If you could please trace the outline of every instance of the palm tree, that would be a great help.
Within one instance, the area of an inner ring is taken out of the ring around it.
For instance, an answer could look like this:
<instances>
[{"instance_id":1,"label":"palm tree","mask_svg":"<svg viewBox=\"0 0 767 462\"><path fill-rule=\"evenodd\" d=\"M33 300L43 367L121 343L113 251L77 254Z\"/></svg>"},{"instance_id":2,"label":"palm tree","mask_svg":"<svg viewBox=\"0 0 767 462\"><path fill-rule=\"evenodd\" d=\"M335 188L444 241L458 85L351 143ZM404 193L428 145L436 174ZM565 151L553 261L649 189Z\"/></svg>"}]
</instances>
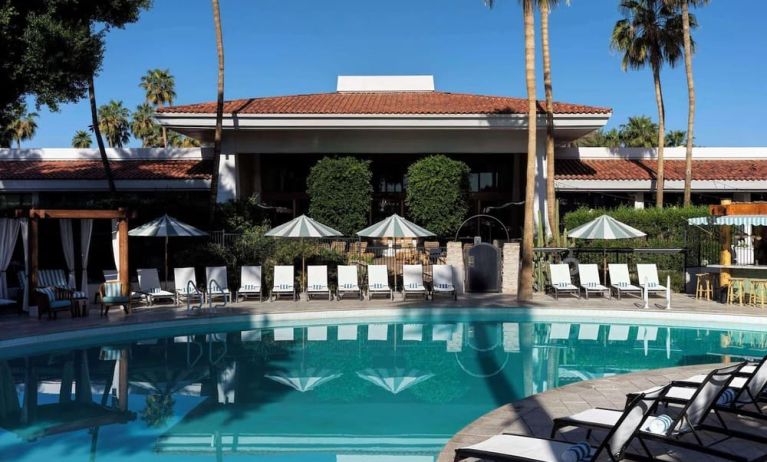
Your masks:
<instances>
[{"instance_id":1,"label":"palm tree","mask_svg":"<svg viewBox=\"0 0 767 462\"><path fill-rule=\"evenodd\" d=\"M619 135L621 143L624 147L637 147L650 148L657 147L658 125L654 123L650 117L644 116L629 117L628 121L620 126Z\"/></svg>"},{"instance_id":2,"label":"palm tree","mask_svg":"<svg viewBox=\"0 0 767 462\"><path fill-rule=\"evenodd\" d=\"M146 94L146 101L156 107L161 107L167 104L173 104L176 96L175 89L175 79L168 69L163 70L159 69L151 69L141 78L140 87L144 89ZM167 133L165 127L162 127L163 146L167 148L168 144Z\"/></svg>"},{"instance_id":3,"label":"palm tree","mask_svg":"<svg viewBox=\"0 0 767 462\"><path fill-rule=\"evenodd\" d=\"M600 129L593 132L577 140L573 145L580 147L599 147L616 148L621 147L620 132L614 128L607 131Z\"/></svg>"},{"instance_id":4,"label":"palm tree","mask_svg":"<svg viewBox=\"0 0 767 462\"><path fill-rule=\"evenodd\" d=\"M679 8L681 12L683 27L683 40L685 67L688 89L688 120L685 163L685 173L683 203L686 207L691 205L692 158L694 136L695 100L695 93L692 63L692 55L694 51L694 45L691 36L691 29L697 26L694 16L690 15L689 10L689 6L701 6L707 4L709 0L663 0L670 6Z\"/></svg>"},{"instance_id":5,"label":"palm tree","mask_svg":"<svg viewBox=\"0 0 767 462\"><path fill-rule=\"evenodd\" d=\"M25 104L19 111L15 119L8 125L7 129L9 130L12 140L16 141L18 150L21 148L21 141L28 140L32 138L35 134L37 127L36 119L39 115L34 112L28 112Z\"/></svg>"},{"instance_id":6,"label":"palm tree","mask_svg":"<svg viewBox=\"0 0 767 462\"><path fill-rule=\"evenodd\" d=\"M212 0L213 17L216 37L216 45L218 61L217 97L213 155L213 168L211 180L211 186L209 220L212 225L215 215L215 209L217 204L218 174L220 161L224 99L224 55L222 31L220 15L219 0Z\"/></svg>"},{"instance_id":7,"label":"palm tree","mask_svg":"<svg viewBox=\"0 0 767 462\"><path fill-rule=\"evenodd\" d=\"M666 133L665 137L666 141L666 147L676 147L684 145L686 142L686 133L681 130L671 130Z\"/></svg>"},{"instance_id":8,"label":"palm tree","mask_svg":"<svg viewBox=\"0 0 767 462\"><path fill-rule=\"evenodd\" d=\"M92 144L92 140L90 134L85 130L77 130L72 140L72 147L74 148L85 149L90 148Z\"/></svg>"},{"instance_id":9,"label":"palm tree","mask_svg":"<svg viewBox=\"0 0 767 462\"><path fill-rule=\"evenodd\" d=\"M161 136L159 126L154 120L154 109L149 103L144 103L137 106L132 115L130 128L132 133L135 138L142 140L142 147L155 147L165 145L165 138Z\"/></svg>"},{"instance_id":10,"label":"palm tree","mask_svg":"<svg viewBox=\"0 0 767 462\"><path fill-rule=\"evenodd\" d=\"M556 216L556 197L554 180L555 174L554 129L553 89L552 82L549 37L549 15L551 7L556 7L560 0L536 0L540 9L541 25L541 32L545 97L545 104L547 127L546 147L547 173L546 189L547 215L549 225L555 245L559 245L559 231ZM565 1L569 5L569 0Z\"/></svg>"},{"instance_id":11,"label":"palm tree","mask_svg":"<svg viewBox=\"0 0 767 462\"><path fill-rule=\"evenodd\" d=\"M195 139L178 133L171 130L168 134L168 145L173 147L180 148L187 148L200 147L200 142Z\"/></svg>"},{"instance_id":12,"label":"palm tree","mask_svg":"<svg viewBox=\"0 0 767 462\"><path fill-rule=\"evenodd\" d=\"M94 133L107 180L110 193L114 194L116 192L116 188L113 175L107 154L104 145L99 124L99 118L96 101L94 80L91 74L88 83L89 103L91 111L91 115L92 123L91 128Z\"/></svg>"},{"instance_id":13,"label":"palm tree","mask_svg":"<svg viewBox=\"0 0 767 462\"><path fill-rule=\"evenodd\" d=\"M108 104L102 105L99 109L99 128L105 135L110 147L122 147L130 138L130 130L129 123L130 111L122 105L122 101L111 100Z\"/></svg>"},{"instance_id":14,"label":"palm tree","mask_svg":"<svg viewBox=\"0 0 767 462\"><path fill-rule=\"evenodd\" d=\"M623 52L622 65L623 69L640 69L649 65L652 71L659 117L657 150L658 154L656 207L663 207L664 177L664 162L663 153L665 142L665 112L660 75L662 66L667 63L673 67L682 55L683 34L681 16L664 4L663 0L622 0L620 6L624 18L615 23L611 40L611 48Z\"/></svg>"}]
</instances>

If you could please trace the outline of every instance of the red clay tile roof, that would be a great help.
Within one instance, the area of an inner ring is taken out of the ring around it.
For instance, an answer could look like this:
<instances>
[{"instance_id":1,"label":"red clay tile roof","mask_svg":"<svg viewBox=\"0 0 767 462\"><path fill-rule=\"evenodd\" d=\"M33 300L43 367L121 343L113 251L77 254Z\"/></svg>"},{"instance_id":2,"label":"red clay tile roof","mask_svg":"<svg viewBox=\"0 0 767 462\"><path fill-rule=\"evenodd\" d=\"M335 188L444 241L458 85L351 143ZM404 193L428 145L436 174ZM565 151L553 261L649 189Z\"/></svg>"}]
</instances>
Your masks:
<instances>
[{"instance_id":1,"label":"red clay tile roof","mask_svg":"<svg viewBox=\"0 0 767 462\"><path fill-rule=\"evenodd\" d=\"M314 94L255 98L225 101L223 113L256 114L499 114L527 114L527 99L519 98L440 92L338 92ZM561 114L609 114L612 110L608 108L554 102L554 112ZM215 113L216 102L203 103L159 108L158 113ZM544 112L544 102L538 101L538 112Z\"/></svg>"},{"instance_id":2,"label":"red clay tile roof","mask_svg":"<svg viewBox=\"0 0 767 462\"><path fill-rule=\"evenodd\" d=\"M0 180L102 180L106 178L101 160L34 160L30 161L0 161ZM114 160L109 162L116 180L170 180L211 179L212 162L208 160L188 160Z\"/></svg>"},{"instance_id":3,"label":"red clay tile roof","mask_svg":"<svg viewBox=\"0 0 767 462\"><path fill-rule=\"evenodd\" d=\"M574 159L562 159L555 162L555 178L559 180L654 180L657 175L657 160L640 160L618 159L607 160L591 159L578 160ZM750 181L767 180L767 160L693 160L693 179L701 181L712 180L741 180ZM665 160L664 165L665 180L684 180L685 160Z\"/></svg>"}]
</instances>

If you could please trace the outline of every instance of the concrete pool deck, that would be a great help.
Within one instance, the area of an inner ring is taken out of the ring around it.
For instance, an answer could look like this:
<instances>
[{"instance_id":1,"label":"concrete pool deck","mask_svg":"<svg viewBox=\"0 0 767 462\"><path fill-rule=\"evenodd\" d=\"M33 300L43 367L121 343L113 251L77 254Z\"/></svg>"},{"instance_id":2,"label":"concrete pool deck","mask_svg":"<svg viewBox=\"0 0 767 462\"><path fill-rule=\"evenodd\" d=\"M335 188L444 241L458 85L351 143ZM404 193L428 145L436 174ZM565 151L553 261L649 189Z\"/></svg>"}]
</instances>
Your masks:
<instances>
[{"instance_id":1,"label":"concrete pool deck","mask_svg":"<svg viewBox=\"0 0 767 462\"><path fill-rule=\"evenodd\" d=\"M0 316L0 342L13 339L28 338L87 329L135 326L156 323L190 322L194 320L252 316L268 316L273 319L285 315L295 319L306 313L306 317L319 318L318 313L331 313L331 317L348 317L378 315L384 312L416 313L424 311L448 313L471 309L483 309L488 310L520 307L514 296L496 294L464 294L456 301L441 297L433 301L414 300L402 301L401 297L395 297L395 301L378 299L372 301L351 299L338 301L311 300L264 302L252 301L233 303L214 312L208 310L188 312L185 306L176 307L172 305L134 306L134 311L127 316L122 310L113 308L107 317L100 316L98 306L92 306L88 317L71 318L68 313L60 314L58 319L53 320L44 315L41 320L24 315L7 314ZM673 297L671 310L666 310L663 298L651 298L649 309L642 309L642 300L635 298L625 298L621 300L593 297L589 300L563 297L558 301L547 295L536 294L533 301L521 308L534 316L580 316L584 319L615 317L627 321L652 321L684 324L689 322L731 323L745 325L763 325L767 330L767 308L722 304L678 294Z\"/></svg>"},{"instance_id":2,"label":"concrete pool deck","mask_svg":"<svg viewBox=\"0 0 767 462\"><path fill-rule=\"evenodd\" d=\"M714 365L698 365L646 371L575 383L547 391L502 406L477 419L455 435L444 448L436 462L453 462L456 448L477 443L503 432L549 438L553 419L574 414L589 409L598 407L616 409L623 409L626 401L626 393L666 385L671 381L684 379L697 374L705 374L718 366ZM651 451L662 456L657 460L680 461L717 461L721 459L650 442ZM716 447L755 459L767 454L767 444L745 443L741 440L730 440ZM743 422L726 416L728 425L767 437L764 422L753 421ZM586 432L581 429L564 429L555 438L575 443L586 440ZM701 432L705 442L714 441L718 435ZM641 447L635 444L629 448L630 453L642 454ZM604 433L596 431L590 443L595 444ZM627 456L628 461L637 460Z\"/></svg>"}]
</instances>

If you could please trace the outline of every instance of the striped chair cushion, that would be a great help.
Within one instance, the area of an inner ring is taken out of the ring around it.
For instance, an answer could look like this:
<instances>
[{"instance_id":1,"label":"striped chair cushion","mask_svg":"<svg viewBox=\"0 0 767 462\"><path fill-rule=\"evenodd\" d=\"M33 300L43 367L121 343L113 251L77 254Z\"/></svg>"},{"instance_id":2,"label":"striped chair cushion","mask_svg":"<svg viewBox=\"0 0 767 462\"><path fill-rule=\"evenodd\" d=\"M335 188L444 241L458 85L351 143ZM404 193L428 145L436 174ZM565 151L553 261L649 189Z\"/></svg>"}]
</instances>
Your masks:
<instances>
[{"instance_id":1,"label":"striped chair cushion","mask_svg":"<svg viewBox=\"0 0 767 462\"><path fill-rule=\"evenodd\" d=\"M276 289L284 290L288 290L292 289L292 285L288 284L280 284L276 286L278 288Z\"/></svg>"},{"instance_id":2,"label":"striped chair cushion","mask_svg":"<svg viewBox=\"0 0 767 462\"><path fill-rule=\"evenodd\" d=\"M109 282L104 284L104 297L118 297L122 295L122 284L118 282L116 283Z\"/></svg>"},{"instance_id":3,"label":"striped chair cushion","mask_svg":"<svg viewBox=\"0 0 767 462\"><path fill-rule=\"evenodd\" d=\"M346 283L342 285L343 290L344 289L352 289L356 287L356 285L351 283Z\"/></svg>"},{"instance_id":4,"label":"striped chair cushion","mask_svg":"<svg viewBox=\"0 0 767 462\"><path fill-rule=\"evenodd\" d=\"M260 286L259 286L252 284L245 284L241 289L241 291L256 291L260 290Z\"/></svg>"},{"instance_id":5,"label":"striped chair cushion","mask_svg":"<svg viewBox=\"0 0 767 462\"><path fill-rule=\"evenodd\" d=\"M376 289L380 289L384 288L383 284L381 283L374 283L372 286L372 288Z\"/></svg>"},{"instance_id":6,"label":"striped chair cushion","mask_svg":"<svg viewBox=\"0 0 767 462\"><path fill-rule=\"evenodd\" d=\"M44 287L42 288L38 288L37 287L36 292L46 295L50 304L55 301L56 299L56 292L54 288L48 287Z\"/></svg>"}]
</instances>

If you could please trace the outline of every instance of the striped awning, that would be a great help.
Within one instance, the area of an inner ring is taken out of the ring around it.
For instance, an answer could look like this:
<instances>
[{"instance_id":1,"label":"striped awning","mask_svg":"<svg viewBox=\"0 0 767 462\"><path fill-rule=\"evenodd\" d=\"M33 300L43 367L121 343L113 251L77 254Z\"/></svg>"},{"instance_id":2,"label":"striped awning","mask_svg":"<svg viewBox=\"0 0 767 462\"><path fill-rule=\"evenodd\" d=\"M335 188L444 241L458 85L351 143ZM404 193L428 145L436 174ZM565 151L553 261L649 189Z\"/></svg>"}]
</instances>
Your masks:
<instances>
[{"instance_id":1,"label":"striped awning","mask_svg":"<svg viewBox=\"0 0 767 462\"><path fill-rule=\"evenodd\" d=\"M646 236L645 233L621 222L607 215L603 215L595 219L568 232L567 236L571 238L584 239L603 239L608 240L637 238Z\"/></svg>"},{"instance_id":2,"label":"striped awning","mask_svg":"<svg viewBox=\"0 0 767 462\"><path fill-rule=\"evenodd\" d=\"M342 236L343 233L320 223L304 215L301 215L288 222L278 226L266 232L265 236L293 238L317 238Z\"/></svg>"},{"instance_id":3,"label":"striped awning","mask_svg":"<svg viewBox=\"0 0 767 462\"><path fill-rule=\"evenodd\" d=\"M204 236L208 233L178 220L166 214L165 215L129 231L129 236L144 237L189 237Z\"/></svg>"},{"instance_id":4,"label":"striped awning","mask_svg":"<svg viewBox=\"0 0 767 462\"><path fill-rule=\"evenodd\" d=\"M758 226L767 226L767 215L729 215L731 216L707 217L697 217L688 219L688 224L701 226L702 225L730 225L741 226L745 225Z\"/></svg>"},{"instance_id":5,"label":"striped awning","mask_svg":"<svg viewBox=\"0 0 767 462\"><path fill-rule=\"evenodd\" d=\"M389 217L362 230L356 234L362 237L381 238L414 238L434 236L434 233L411 222L396 214L394 214Z\"/></svg>"}]
</instances>

